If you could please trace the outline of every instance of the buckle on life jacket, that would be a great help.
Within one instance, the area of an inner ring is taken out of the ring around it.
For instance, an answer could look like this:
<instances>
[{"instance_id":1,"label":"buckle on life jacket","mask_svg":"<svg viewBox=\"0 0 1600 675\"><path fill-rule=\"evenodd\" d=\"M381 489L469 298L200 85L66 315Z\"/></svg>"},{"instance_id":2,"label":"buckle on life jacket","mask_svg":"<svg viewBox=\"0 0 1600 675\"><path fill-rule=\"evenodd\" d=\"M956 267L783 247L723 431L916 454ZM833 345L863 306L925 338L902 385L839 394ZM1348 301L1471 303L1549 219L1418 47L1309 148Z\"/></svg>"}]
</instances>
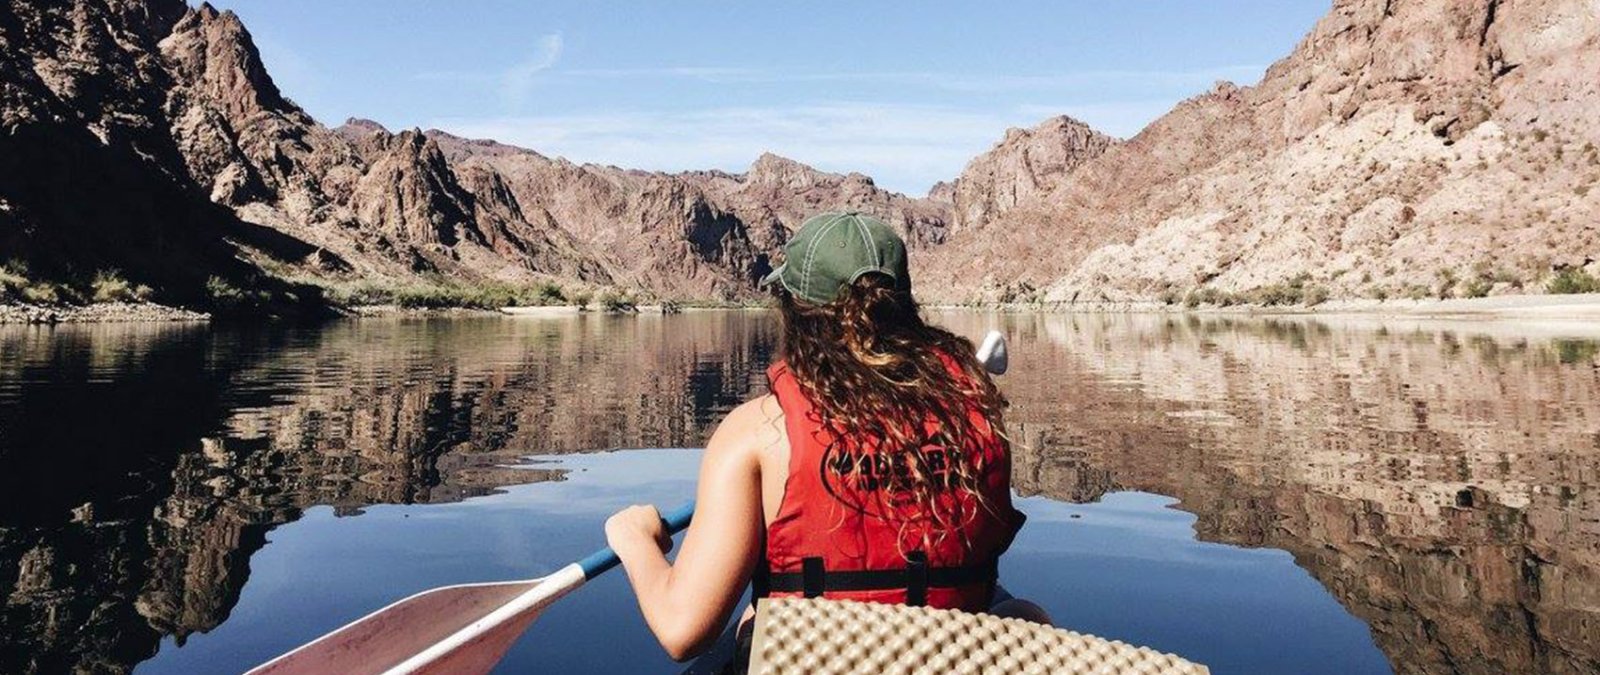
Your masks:
<instances>
[{"instance_id":1,"label":"buckle on life jacket","mask_svg":"<svg viewBox=\"0 0 1600 675\"><path fill-rule=\"evenodd\" d=\"M993 560L983 564L958 567L929 567L925 551L908 552L906 568L900 569L839 571L825 569L823 557L803 558L801 572L772 572L762 563L753 580L753 595L764 597L773 592L790 593L798 592L809 598L820 597L826 592L848 592L907 589L907 606L922 606L926 604L928 587L950 588L994 582L998 579L997 561Z\"/></svg>"}]
</instances>

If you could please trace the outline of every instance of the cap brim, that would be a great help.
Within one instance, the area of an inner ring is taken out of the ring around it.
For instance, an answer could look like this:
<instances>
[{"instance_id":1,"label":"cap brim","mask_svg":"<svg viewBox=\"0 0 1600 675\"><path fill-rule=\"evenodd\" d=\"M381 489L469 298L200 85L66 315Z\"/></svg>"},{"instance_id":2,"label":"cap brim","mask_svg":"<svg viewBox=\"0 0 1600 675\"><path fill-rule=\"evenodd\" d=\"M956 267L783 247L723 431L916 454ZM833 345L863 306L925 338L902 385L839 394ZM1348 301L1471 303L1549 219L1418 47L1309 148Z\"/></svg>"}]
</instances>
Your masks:
<instances>
[{"instance_id":1,"label":"cap brim","mask_svg":"<svg viewBox=\"0 0 1600 675\"><path fill-rule=\"evenodd\" d=\"M783 272L786 267L786 263L775 268L767 275L762 278L758 283L758 288L765 288L779 281Z\"/></svg>"}]
</instances>

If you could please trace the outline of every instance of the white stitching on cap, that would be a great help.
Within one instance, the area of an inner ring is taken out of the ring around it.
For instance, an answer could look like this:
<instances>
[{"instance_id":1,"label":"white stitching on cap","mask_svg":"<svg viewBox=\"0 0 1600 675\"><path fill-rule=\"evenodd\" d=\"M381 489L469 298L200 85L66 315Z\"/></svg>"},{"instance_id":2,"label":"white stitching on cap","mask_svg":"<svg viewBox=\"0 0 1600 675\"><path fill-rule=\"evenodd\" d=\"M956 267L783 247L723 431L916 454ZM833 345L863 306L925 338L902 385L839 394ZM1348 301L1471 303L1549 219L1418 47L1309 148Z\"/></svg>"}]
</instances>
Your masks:
<instances>
[{"instance_id":1,"label":"white stitching on cap","mask_svg":"<svg viewBox=\"0 0 1600 675\"><path fill-rule=\"evenodd\" d=\"M880 268L882 267L881 255L871 241L866 225L859 215L852 216L852 217L860 235L869 252L875 253L876 266Z\"/></svg>"},{"instance_id":2,"label":"white stitching on cap","mask_svg":"<svg viewBox=\"0 0 1600 675\"><path fill-rule=\"evenodd\" d=\"M809 296L809 287L811 279L811 271L815 259L814 250L830 230L839 223L843 216L836 214L834 218L818 232L812 243L808 246L806 264L804 272L804 282L801 293L808 300L812 300Z\"/></svg>"}]
</instances>

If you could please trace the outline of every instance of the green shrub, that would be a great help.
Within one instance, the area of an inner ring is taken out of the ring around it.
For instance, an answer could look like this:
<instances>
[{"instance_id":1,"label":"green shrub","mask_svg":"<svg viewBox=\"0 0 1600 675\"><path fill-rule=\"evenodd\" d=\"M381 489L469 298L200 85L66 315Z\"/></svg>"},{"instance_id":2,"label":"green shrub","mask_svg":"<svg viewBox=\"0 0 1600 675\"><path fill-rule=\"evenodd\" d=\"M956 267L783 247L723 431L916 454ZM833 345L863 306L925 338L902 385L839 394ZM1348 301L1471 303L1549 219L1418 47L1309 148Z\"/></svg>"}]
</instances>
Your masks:
<instances>
[{"instance_id":1,"label":"green shrub","mask_svg":"<svg viewBox=\"0 0 1600 675\"><path fill-rule=\"evenodd\" d=\"M580 309L586 309L591 301L592 297L591 293L587 291L580 291L569 296L569 300Z\"/></svg>"},{"instance_id":2,"label":"green shrub","mask_svg":"<svg viewBox=\"0 0 1600 675\"><path fill-rule=\"evenodd\" d=\"M1184 299L1185 306L1191 309L1196 308L1202 305L1227 306L1238 304L1240 300L1234 294L1211 287L1203 287L1190 292Z\"/></svg>"},{"instance_id":3,"label":"green shrub","mask_svg":"<svg viewBox=\"0 0 1600 675\"><path fill-rule=\"evenodd\" d=\"M522 294L520 289L497 285L463 289L459 291L460 299L459 306L483 309L495 309L522 304L519 300Z\"/></svg>"},{"instance_id":4,"label":"green shrub","mask_svg":"<svg viewBox=\"0 0 1600 675\"><path fill-rule=\"evenodd\" d=\"M27 277L27 268L25 264L14 260L0 264L0 298L14 298L21 297L22 292L29 284Z\"/></svg>"},{"instance_id":5,"label":"green shrub","mask_svg":"<svg viewBox=\"0 0 1600 675\"><path fill-rule=\"evenodd\" d=\"M1479 298L1486 297L1492 289L1494 282L1491 278L1483 276L1479 276L1464 283L1460 288L1461 297L1472 298Z\"/></svg>"},{"instance_id":6,"label":"green shrub","mask_svg":"<svg viewBox=\"0 0 1600 675\"><path fill-rule=\"evenodd\" d=\"M1553 294L1575 294L1600 292L1600 280L1578 268L1569 267L1561 270L1546 284L1546 292Z\"/></svg>"},{"instance_id":7,"label":"green shrub","mask_svg":"<svg viewBox=\"0 0 1600 675\"><path fill-rule=\"evenodd\" d=\"M1309 278L1309 274L1300 274L1284 282L1258 287L1250 291L1247 295L1248 300L1253 303L1265 306L1293 305L1306 303L1306 297Z\"/></svg>"},{"instance_id":8,"label":"green shrub","mask_svg":"<svg viewBox=\"0 0 1600 675\"><path fill-rule=\"evenodd\" d=\"M90 296L93 302L99 303L116 302L143 302L148 301L153 291L147 286L134 284L125 279L115 270L101 270L95 274L90 285Z\"/></svg>"},{"instance_id":9,"label":"green shrub","mask_svg":"<svg viewBox=\"0 0 1600 675\"><path fill-rule=\"evenodd\" d=\"M607 291L600 296L598 300L601 309L608 312L627 312L636 310L636 305L633 299L627 295L611 291Z\"/></svg>"},{"instance_id":10,"label":"green shrub","mask_svg":"<svg viewBox=\"0 0 1600 675\"><path fill-rule=\"evenodd\" d=\"M231 309L243 306L251 299L251 294L235 286L225 278L213 275L208 278L205 287L206 298L211 306L223 309Z\"/></svg>"},{"instance_id":11,"label":"green shrub","mask_svg":"<svg viewBox=\"0 0 1600 675\"><path fill-rule=\"evenodd\" d=\"M554 283L547 282L537 287L534 294L535 304L544 305L553 305L565 303L567 299L560 286Z\"/></svg>"},{"instance_id":12,"label":"green shrub","mask_svg":"<svg viewBox=\"0 0 1600 675\"><path fill-rule=\"evenodd\" d=\"M1386 301L1390 296L1390 292L1388 288L1381 285L1370 287L1367 293L1367 297L1381 301Z\"/></svg>"},{"instance_id":13,"label":"green shrub","mask_svg":"<svg viewBox=\"0 0 1600 675\"><path fill-rule=\"evenodd\" d=\"M34 282L23 287L20 292L21 299L28 303L49 305L65 303L69 298L65 288L50 282Z\"/></svg>"},{"instance_id":14,"label":"green shrub","mask_svg":"<svg viewBox=\"0 0 1600 675\"><path fill-rule=\"evenodd\" d=\"M511 306L561 304L566 300L562 289L551 282L531 286L499 283L466 284L442 280L395 285L379 282L362 282L355 284L325 286L325 296L333 303L346 306L391 305L414 309L470 308L483 309L499 309Z\"/></svg>"},{"instance_id":15,"label":"green shrub","mask_svg":"<svg viewBox=\"0 0 1600 675\"><path fill-rule=\"evenodd\" d=\"M358 306L396 304L396 292L394 288L367 281L363 281L352 285L344 284L324 287L324 297L331 303L342 306Z\"/></svg>"},{"instance_id":16,"label":"green shrub","mask_svg":"<svg viewBox=\"0 0 1600 675\"><path fill-rule=\"evenodd\" d=\"M460 306L462 298L445 287L430 285L421 285L403 287L396 289L394 295L394 302L401 307L412 309L438 309L456 306Z\"/></svg>"},{"instance_id":17,"label":"green shrub","mask_svg":"<svg viewBox=\"0 0 1600 675\"><path fill-rule=\"evenodd\" d=\"M1452 297L1453 291L1458 282L1456 275L1453 269L1447 268L1441 268L1435 272L1439 281L1435 289L1435 296L1439 299L1447 299Z\"/></svg>"},{"instance_id":18,"label":"green shrub","mask_svg":"<svg viewBox=\"0 0 1600 675\"><path fill-rule=\"evenodd\" d=\"M1309 307L1319 305L1325 302L1329 299L1329 291L1325 288L1321 286L1308 286L1304 295L1304 304Z\"/></svg>"}]
</instances>

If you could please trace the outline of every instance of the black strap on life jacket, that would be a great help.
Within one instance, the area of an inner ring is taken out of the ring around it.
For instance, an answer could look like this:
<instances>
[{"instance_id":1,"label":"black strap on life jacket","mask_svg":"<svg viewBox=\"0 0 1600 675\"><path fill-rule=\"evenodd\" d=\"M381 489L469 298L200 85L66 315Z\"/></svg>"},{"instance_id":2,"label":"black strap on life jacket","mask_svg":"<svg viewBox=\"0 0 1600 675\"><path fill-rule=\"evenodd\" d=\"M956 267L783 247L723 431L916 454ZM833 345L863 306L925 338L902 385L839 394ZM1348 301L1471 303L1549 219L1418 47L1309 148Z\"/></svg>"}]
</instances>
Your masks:
<instances>
[{"instance_id":1,"label":"black strap on life jacket","mask_svg":"<svg viewBox=\"0 0 1600 675\"><path fill-rule=\"evenodd\" d=\"M958 567L929 567L925 552L919 550L907 553L907 567L900 569L844 571L826 570L822 557L803 558L801 572L771 572L763 556L752 580L752 592L755 597L765 597L773 592L790 593L799 592L808 598L820 597L826 592L849 592L906 589L908 606L922 606L926 604L928 587L950 588L995 582L998 578L997 561L993 560L983 564Z\"/></svg>"}]
</instances>

